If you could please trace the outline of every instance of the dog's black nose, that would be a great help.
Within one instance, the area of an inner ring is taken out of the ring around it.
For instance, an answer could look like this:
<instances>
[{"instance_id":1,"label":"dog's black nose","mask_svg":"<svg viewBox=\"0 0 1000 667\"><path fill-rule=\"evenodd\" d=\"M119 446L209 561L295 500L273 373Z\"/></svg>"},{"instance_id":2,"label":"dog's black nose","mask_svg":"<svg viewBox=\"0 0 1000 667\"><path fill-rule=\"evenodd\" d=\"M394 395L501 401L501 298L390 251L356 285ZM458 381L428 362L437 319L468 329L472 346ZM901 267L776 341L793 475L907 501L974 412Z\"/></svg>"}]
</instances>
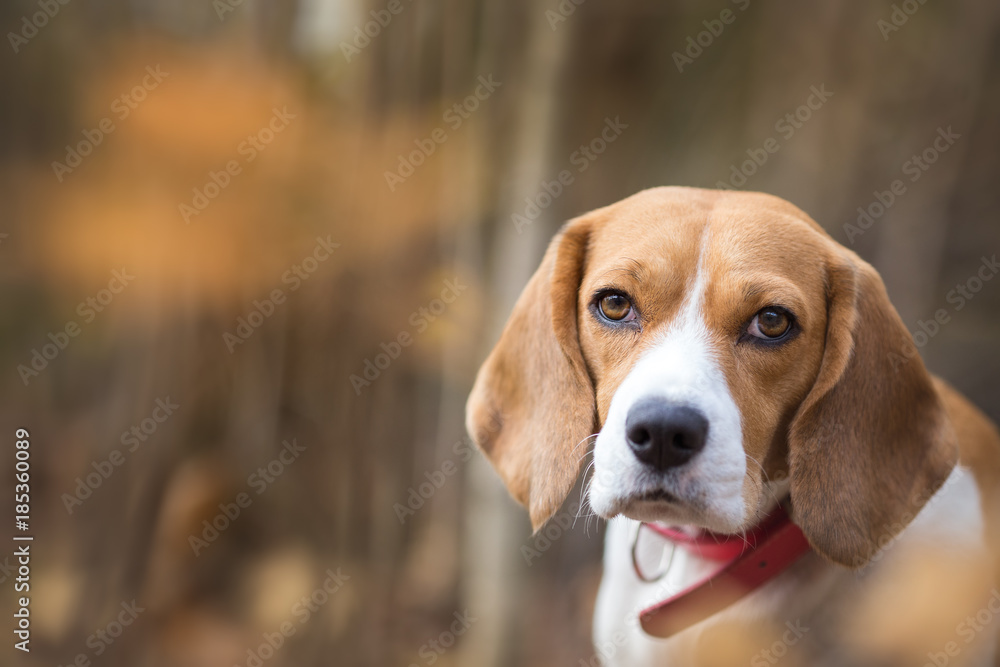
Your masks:
<instances>
[{"instance_id":1,"label":"dog's black nose","mask_svg":"<svg viewBox=\"0 0 1000 667\"><path fill-rule=\"evenodd\" d=\"M702 413L690 407L674 405L661 399L646 399L635 404L629 411L626 418L625 431L629 445L637 458L644 463L660 471L684 464L703 448L708 434L708 422Z\"/></svg>"}]
</instances>

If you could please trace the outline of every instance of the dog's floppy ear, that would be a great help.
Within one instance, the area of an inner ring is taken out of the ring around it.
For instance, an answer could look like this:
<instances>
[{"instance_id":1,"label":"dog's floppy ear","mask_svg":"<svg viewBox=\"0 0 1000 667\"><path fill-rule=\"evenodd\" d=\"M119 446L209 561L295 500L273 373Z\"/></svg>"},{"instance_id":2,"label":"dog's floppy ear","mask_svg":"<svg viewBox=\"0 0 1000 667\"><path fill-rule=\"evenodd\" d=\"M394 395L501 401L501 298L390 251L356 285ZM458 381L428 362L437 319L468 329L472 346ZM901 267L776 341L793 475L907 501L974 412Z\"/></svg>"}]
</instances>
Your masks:
<instances>
[{"instance_id":1,"label":"dog's floppy ear","mask_svg":"<svg viewBox=\"0 0 1000 667\"><path fill-rule=\"evenodd\" d=\"M528 508L533 526L536 530L557 511L575 483L587 448L575 446L592 434L596 423L594 390L581 353L577 323L577 302L591 223L584 217L567 223L550 244L542 262L518 300L497 345L480 370L467 405L467 427L473 439L491 461L514 498Z\"/></svg>"},{"instance_id":2,"label":"dog's floppy ear","mask_svg":"<svg viewBox=\"0 0 1000 667\"><path fill-rule=\"evenodd\" d=\"M828 263L826 344L818 376L790 425L789 446L791 497L795 519L814 548L829 559L851 567L863 566L907 525L948 476L958 458L956 438L941 401L918 354L904 360L903 356L913 350L913 340L889 300L882 282L875 270L854 254L837 248Z\"/></svg>"}]
</instances>

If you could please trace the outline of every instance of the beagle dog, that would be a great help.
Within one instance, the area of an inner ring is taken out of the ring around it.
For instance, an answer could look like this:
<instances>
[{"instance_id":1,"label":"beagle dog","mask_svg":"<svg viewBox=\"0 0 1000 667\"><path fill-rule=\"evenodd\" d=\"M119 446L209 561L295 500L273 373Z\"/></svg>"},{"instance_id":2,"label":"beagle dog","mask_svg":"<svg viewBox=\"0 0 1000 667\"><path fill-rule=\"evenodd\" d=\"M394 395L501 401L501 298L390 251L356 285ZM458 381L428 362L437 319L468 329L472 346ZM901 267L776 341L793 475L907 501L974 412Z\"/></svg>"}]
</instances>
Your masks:
<instances>
[{"instance_id":1,"label":"beagle dog","mask_svg":"<svg viewBox=\"0 0 1000 667\"><path fill-rule=\"evenodd\" d=\"M664 187L651 189L570 221L560 230L516 304L498 343L480 370L467 404L467 429L538 530L556 513L574 486L593 441L593 471L585 483L586 499L595 514L608 520L604 572L595 613L592 665L823 665L994 665L1000 597L996 587L1000 473L1000 437L994 424L946 383L928 374L875 269L835 241L805 213L781 198L759 193ZM781 507L805 547L787 566L674 633L648 633L637 619L644 608L697 586L717 565L694 549L649 531L710 541L744 539Z\"/></svg>"}]
</instances>

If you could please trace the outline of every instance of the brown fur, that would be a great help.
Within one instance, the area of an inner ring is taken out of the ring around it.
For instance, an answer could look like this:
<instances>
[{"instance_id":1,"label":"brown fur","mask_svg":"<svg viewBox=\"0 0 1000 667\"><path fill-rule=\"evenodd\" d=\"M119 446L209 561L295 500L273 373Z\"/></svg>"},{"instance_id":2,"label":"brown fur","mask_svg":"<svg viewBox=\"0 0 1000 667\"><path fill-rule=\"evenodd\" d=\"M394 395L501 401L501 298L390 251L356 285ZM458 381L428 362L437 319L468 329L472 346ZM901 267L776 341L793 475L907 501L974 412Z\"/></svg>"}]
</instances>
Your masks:
<instances>
[{"instance_id":1,"label":"brown fur","mask_svg":"<svg viewBox=\"0 0 1000 667\"><path fill-rule=\"evenodd\" d=\"M941 401L918 356L894 369L890 356L912 340L889 301L881 281L871 266L844 252L841 260L828 267L829 284L827 333L820 373L792 423L789 437L791 490L795 519L817 551L844 565L861 567L916 516L919 510L948 477L958 458L956 438Z\"/></svg>"}]
</instances>

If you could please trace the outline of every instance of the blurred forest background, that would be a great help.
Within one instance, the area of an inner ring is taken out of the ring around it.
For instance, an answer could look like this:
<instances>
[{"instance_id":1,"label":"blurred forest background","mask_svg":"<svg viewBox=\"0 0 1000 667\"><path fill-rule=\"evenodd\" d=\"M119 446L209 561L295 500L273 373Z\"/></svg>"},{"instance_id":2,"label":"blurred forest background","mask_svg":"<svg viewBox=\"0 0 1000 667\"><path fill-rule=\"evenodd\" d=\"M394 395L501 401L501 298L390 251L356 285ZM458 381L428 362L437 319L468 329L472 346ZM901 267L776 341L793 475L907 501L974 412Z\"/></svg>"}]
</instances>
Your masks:
<instances>
[{"instance_id":1,"label":"blurred forest background","mask_svg":"<svg viewBox=\"0 0 1000 667\"><path fill-rule=\"evenodd\" d=\"M2 516L13 517L13 431L27 427L32 441L32 652L17 655L5 639L3 664L62 665L203 666L254 665L576 665L591 658L590 624L602 543L600 526L580 519L541 543L480 455L469 451L463 428L464 401L474 375L553 232L567 218L663 183L715 188L719 182L787 197L878 268L903 319L915 333L941 308L951 317L920 347L927 364L1000 419L1000 281L987 282L959 307L947 295L1000 249L1000 3L985 1L872 3L447 0L337 1L12 0L0 6L0 202ZM949 129L957 135L925 170L910 163ZM906 188L881 215L873 203L898 178ZM780 147L761 164L744 166L770 138ZM124 630L113 625L133 599L142 610ZM12 574L4 569L0 601L13 610ZM564 169L573 177L554 198L544 194ZM858 207L872 212L873 222L857 236ZM303 450L273 465L292 439ZM282 624L296 631L269 651ZM227 526L214 537L203 521ZM167 416L156 400L177 405Z\"/></svg>"}]
</instances>

